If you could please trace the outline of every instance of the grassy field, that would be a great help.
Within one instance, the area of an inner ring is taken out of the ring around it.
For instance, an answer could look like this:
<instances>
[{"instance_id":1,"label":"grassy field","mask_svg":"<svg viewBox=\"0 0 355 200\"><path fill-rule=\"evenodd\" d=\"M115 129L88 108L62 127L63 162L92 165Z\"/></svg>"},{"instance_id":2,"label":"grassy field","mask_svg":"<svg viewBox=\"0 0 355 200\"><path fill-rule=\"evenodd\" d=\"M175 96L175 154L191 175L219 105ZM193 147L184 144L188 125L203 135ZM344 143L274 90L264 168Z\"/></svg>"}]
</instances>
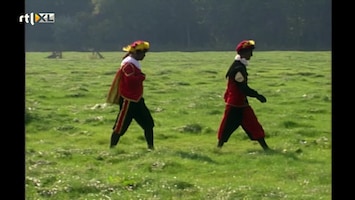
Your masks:
<instances>
[{"instance_id":1,"label":"grassy field","mask_svg":"<svg viewBox=\"0 0 355 200\"><path fill-rule=\"evenodd\" d=\"M330 200L332 195L331 156L332 143L331 120L332 89L331 72L331 52L268 51L264 52L255 51L248 67L249 85L267 98L268 102L263 104L253 98L249 100L266 132L266 140L274 152L268 153L264 152L258 143L249 140L241 128L234 132L229 141L221 150L216 150L217 138L216 134L224 109L223 94L226 86L225 73L235 56L235 52L149 52L141 63L146 76L144 97L155 121L155 151L147 151L142 129L134 121L115 149L109 149L109 142L113 124L118 110L118 105L106 105L105 100L109 87L123 55L123 52L101 52L105 59L96 58L88 52L63 52L63 59L46 59L50 52L26 52L26 110L25 114L26 146L26 154L25 195L27 200L51 199L64 200L104 199L121 200L268 200L274 199L311 200Z\"/></svg>"}]
</instances>

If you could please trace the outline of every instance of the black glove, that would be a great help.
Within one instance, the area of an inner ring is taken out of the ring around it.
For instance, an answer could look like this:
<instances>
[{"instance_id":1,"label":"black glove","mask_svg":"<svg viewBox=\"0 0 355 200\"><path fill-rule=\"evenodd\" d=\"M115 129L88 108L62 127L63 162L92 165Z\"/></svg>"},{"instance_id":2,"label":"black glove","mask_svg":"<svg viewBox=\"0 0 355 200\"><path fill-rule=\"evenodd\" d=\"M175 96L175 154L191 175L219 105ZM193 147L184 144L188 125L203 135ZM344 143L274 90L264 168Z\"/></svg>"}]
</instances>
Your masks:
<instances>
[{"instance_id":1,"label":"black glove","mask_svg":"<svg viewBox=\"0 0 355 200\"><path fill-rule=\"evenodd\" d=\"M264 96L259 94L256 98L261 102L264 103L267 101L265 97Z\"/></svg>"}]
</instances>

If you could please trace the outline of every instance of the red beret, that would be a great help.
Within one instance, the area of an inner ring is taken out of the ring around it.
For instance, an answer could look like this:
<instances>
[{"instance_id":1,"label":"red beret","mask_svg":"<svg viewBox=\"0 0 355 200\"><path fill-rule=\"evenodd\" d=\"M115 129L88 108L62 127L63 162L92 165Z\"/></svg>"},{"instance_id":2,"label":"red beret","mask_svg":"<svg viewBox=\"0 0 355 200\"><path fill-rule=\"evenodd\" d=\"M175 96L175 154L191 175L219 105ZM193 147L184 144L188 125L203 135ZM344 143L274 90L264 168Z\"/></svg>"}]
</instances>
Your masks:
<instances>
[{"instance_id":1,"label":"red beret","mask_svg":"<svg viewBox=\"0 0 355 200\"><path fill-rule=\"evenodd\" d=\"M236 51L239 52L243 50L250 49L254 49L255 47L255 41L253 40L244 40L240 42L236 47Z\"/></svg>"}]
</instances>

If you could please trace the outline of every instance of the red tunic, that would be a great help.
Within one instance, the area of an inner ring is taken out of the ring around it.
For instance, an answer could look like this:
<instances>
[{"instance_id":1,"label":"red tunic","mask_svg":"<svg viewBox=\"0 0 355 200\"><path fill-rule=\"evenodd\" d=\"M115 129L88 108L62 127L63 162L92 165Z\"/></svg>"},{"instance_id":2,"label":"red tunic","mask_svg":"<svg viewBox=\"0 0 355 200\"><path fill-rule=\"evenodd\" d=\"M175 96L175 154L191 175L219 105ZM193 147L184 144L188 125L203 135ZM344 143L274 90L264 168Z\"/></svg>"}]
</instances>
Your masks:
<instances>
[{"instance_id":1,"label":"red tunic","mask_svg":"<svg viewBox=\"0 0 355 200\"><path fill-rule=\"evenodd\" d=\"M124 63L120 69L121 71L121 79L119 84L119 88L120 94L123 98L136 102L140 100L143 95L143 81L145 80L145 76L140 69L133 64L134 63L127 62L125 63Z\"/></svg>"},{"instance_id":2,"label":"red tunic","mask_svg":"<svg viewBox=\"0 0 355 200\"><path fill-rule=\"evenodd\" d=\"M226 104L237 107L245 107L249 105L247 100L247 96L244 93L240 88L234 79L234 78L229 77L228 79L227 88L225 92L224 97Z\"/></svg>"}]
</instances>

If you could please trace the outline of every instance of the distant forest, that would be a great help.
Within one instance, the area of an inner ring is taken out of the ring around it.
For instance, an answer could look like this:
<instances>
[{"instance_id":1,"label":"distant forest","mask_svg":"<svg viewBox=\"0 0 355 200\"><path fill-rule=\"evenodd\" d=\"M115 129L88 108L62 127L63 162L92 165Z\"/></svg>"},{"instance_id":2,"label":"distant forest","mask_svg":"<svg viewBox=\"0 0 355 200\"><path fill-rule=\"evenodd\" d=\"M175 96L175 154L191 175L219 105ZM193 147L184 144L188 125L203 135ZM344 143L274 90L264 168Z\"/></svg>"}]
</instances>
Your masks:
<instances>
[{"instance_id":1,"label":"distant forest","mask_svg":"<svg viewBox=\"0 0 355 200\"><path fill-rule=\"evenodd\" d=\"M94 49L98 51L120 51L124 45L140 39L150 41L152 51L207 51L234 50L236 44L242 39L254 39L258 50L331 50L332 10L331 0L199 0L25 0L25 13L55 12L55 22L51 24L25 24L25 45L26 51L88 51Z\"/></svg>"}]
</instances>

